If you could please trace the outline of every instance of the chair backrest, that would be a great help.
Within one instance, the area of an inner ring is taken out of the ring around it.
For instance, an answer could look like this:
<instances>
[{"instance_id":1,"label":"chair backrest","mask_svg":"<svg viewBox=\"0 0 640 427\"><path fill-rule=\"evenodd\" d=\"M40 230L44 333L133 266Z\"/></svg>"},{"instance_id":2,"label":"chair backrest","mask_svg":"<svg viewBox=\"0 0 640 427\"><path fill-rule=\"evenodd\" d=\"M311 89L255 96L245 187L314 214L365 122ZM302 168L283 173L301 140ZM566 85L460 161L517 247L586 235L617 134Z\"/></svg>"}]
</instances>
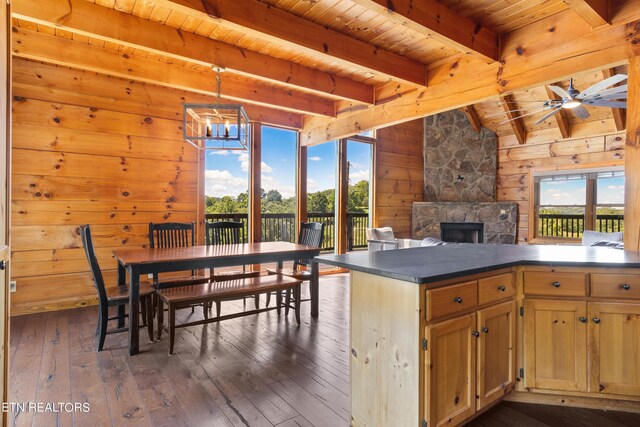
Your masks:
<instances>
[{"instance_id":1,"label":"chair backrest","mask_svg":"<svg viewBox=\"0 0 640 427\"><path fill-rule=\"evenodd\" d=\"M193 222L187 223L177 223L173 222L161 223L155 223L151 222L149 225L149 244L151 248L159 248L180 247L193 246L195 243L195 225Z\"/></svg>"},{"instance_id":2,"label":"chair backrest","mask_svg":"<svg viewBox=\"0 0 640 427\"><path fill-rule=\"evenodd\" d=\"M324 228L324 223L312 222L307 222L309 223L302 222L300 228L298 243L304 245L315 247L322 247ZM298 265L311 266L311 259L305 259L303 260L296 260L294 263L294 269L296 269Z\"/></svg>"},{"instance_id":3,"label":"chair backrest","mask_svg":"<svg viewBox=\"0 0 640 427\"><path fill-rule=\"evenodd\" d=\"M107 301L107 296L103 276L100 269L95 252L92 241L91 233L89 225L84 225L80 227L81 231L81 236L85 254L89 263L95 287L98 293L99 302L102 307L106 307Z\"/></svg>"},{"instance_id":4,"label":"chair backrest","mask_svg":"<svg viewBox=\"0 0 640 427\"><path fill-rule=\"evenodd\" d=\"M244 225L242 222L222 221L217 222L207 222L205 225L205 232L206 230L205 238L207 246L208 245L239 244L244 242Z\"/></svg>"},{"instance_id":5,"label":"chair backrest","mask_svg":"<svg viewBox=\"0 0 640 427\"><path fill-rule=\"evenodd\" d=\"M367 228L366 232L367 236L367 240L384 240L389 241L394 240L395 236L391 227L383 227L379 228Z\"/></svg>"},{"instance_id":6,"label":"chair backrest","mask_svg":"<svg viewBox=\"0 0 640 427\"><path fill-rule=\"evenodd\" d=\"M368 251L371 252L389 250L399 249L399 241L395 240L380 240L370 239L368 242Z\"/></svg>"},{"instance_id":7,"label":"chair backrest","mask_svg":"<svg viewBox=\"0 0 640 427\"><path fill-rule=\"evenodd\" d=\"M177 223L173 222L161 223L157 223L149 222L149 244L150 248L161 248L186 247L195 245L195 226L194 222L186 223ZM153 273L153 283L158 286L158 273ZM191 274L193 275L197 272L191 269Z\"/></svg>"}]
</instances>

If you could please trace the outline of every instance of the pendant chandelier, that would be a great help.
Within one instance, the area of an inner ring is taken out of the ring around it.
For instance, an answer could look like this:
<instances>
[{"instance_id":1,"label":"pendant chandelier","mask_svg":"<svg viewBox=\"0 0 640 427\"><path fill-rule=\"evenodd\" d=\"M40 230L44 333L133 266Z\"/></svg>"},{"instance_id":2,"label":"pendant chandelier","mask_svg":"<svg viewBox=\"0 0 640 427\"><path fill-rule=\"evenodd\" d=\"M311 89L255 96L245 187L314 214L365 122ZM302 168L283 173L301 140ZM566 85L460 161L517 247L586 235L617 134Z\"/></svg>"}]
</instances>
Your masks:
<instances>
[{"instance_id":1,"label":"pendant chandelier","mask_svg":"<svg viewBox=\"0 0 640 427\"><path fill-rule=\"evenodd\" d=\"M183 104L183 135L184 139L198 149L211 150L248 150L249 144L249 119L243 107L237 104L226 104L221 102L221 84L220 73L224 72L224 67L211 67L216 73L217 95L217 103L207 104Z\"/></svg>"}]
</instances>

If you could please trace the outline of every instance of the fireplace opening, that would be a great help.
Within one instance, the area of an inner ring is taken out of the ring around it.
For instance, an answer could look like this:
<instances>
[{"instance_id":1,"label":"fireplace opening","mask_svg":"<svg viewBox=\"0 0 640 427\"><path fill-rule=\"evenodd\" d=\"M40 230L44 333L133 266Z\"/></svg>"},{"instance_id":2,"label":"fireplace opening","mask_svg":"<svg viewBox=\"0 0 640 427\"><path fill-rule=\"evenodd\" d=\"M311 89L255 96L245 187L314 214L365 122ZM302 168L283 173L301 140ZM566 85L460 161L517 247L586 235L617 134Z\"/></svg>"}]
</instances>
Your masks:
<instances>
[{"instance_id":1,"label":"fireplace opening","mask_svg":"<svg viewBox=\"0 0 640 427\"><path fill-rule=\"evenodd\" d=\"M443 223L440 223L441 235L441 240L446 242L463 243L483 243L484 227L484 223L452 223L447 222Z\"/></svg>"}]
</instances>

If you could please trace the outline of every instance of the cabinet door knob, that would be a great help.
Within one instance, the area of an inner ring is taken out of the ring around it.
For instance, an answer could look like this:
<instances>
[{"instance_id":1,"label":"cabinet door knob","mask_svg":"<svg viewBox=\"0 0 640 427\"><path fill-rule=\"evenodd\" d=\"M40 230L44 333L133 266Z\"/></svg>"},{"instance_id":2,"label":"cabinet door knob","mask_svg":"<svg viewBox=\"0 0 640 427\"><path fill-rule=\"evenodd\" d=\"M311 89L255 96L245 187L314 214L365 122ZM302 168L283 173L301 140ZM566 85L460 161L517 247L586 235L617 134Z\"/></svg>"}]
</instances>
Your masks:
<instances>
[{"instance_id":1,"label":"cabinet door knob","mask_svg":"<svg viewBox=\"0 0 640 427\"><path fill-rule=\"evenodd\" d=\"M600 320L602 319L595 317L592 319L593 323L598 324L602 321Z\"/></svg>"},{"instance_id":2,"label":"cabinet door knob","mask_svg":"<svg viewBox=\"0 0 640 427\"><path fill-rule=\"evenodd\" d=\"M626 283L624 283L619 286L624 290L630 290L630 285Z\"/></svg>"},{"instance_id":3,"label":"cabinet door knob","mask_svg":"<svg viewBox=\"0 0 640 427\"><path fill-rule=\"evenodd\" d=\"M583 317L579 317L579 321L582 323L587 323L588 319L586 317L582 316Z\"/></svg>"},{"instance_id":4,"label":"cabinet door knob","mask_svg":"<svg viewBox=\"0 0 640 427\"><path fill-rule=\"evenodd\" d=\"M472 331L471 335L477 338L480 335L478 331Z\"/></svg>"},{"instance_id":5,"label":"cabinet door knob","mask_svg":"<svg viewBox=\"0 0 640 427\"><path fill-rule=\"evenodd\" d=\"M507 288L503 285L499 285L497 288L498 291L500 292L504 292L506 289Z\"/></svg>"},{"instance_id":6,"label":"cabinet door knob","mask_svg":"<svg viewBox=\"0 0 640 427\"><path fill-rule=\"evenodd\" d=\"M490 330L486 327L482 327L481 330L483 333L487 334L489 331Z\"/></svg>"},{"instance_id":7,"label":"cabinet door knob","mask_svg":"<svg viewBox=\"0 0 640 427\"><path fill-rule=\"evenodd\" d=\"M463 300L462 297L456 296L458 297L456 297L452 300L457 303L462 304Z\"/></svg>"},{"instance_id":8,"label":"cabinet door knob","mask_svg":"<svg viewBox=\"0 0 640 427\"><path fill-rule=\"evenodd\" d=\"M552 286L556 288L559 288L561 286L560 282L556 281L554 282L552 282Z\"/></svg>"}]
</instances>

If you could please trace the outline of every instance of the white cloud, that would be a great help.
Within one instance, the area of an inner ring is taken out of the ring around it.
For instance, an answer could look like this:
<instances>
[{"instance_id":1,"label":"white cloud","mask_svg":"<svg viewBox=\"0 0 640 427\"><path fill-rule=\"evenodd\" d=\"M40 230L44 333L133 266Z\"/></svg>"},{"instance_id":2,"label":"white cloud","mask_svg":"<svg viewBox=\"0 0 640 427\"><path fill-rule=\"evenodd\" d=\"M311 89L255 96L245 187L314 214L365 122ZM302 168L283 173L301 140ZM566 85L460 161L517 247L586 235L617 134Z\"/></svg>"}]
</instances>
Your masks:
<instances>
[{"instance_id":1,"label":"white cloud","mask_svg":"<svg viewBox=\"0 0 640 427\"><path fill-rule=\"evenodd\" d=\"M312 156L314 157L308 157L308 160L311 161L320 161L322 160L321 157L317 156Z\"/></svg>"},{"instance_id":2,"label":"white cloud","mask_svg":"<svg viewBox=\"0 0 640 427\"><path fill-rule=\"evenodd\" d=\"M353 184L363 180L368 180L370 179L369 170L360 170L362 171L352 172L349 175L350 183Z\"/></svg>"},{"instance_id":3,"label":"white cloud","mask_svg":"<svg viewBox=\"0 0 640 427\"><path fill-rule=\"evenodd\" d=\"M208 196L220 197L231 194L235 197L239 194L246 191L248 187L248 181L246 177L236 177L226 170L205 170L205 180L206 184L205 193Z\"/></svg>"},{"instance_id":4,"label":"white cloud","mask_svg":"<svg viewBox=\"0 0 640 427\"><path fill-rule=\"evenodd\" d=\"M287 186L280 184L278 180L274 177L270 175L265 175L264 172L261 176L261 187L267 192L273 189L279 191L283 198L287 198L295 196L295 187L291 186Z\"/></svg>"},{"instance_id":5,"label":"white cloud","mask_svg":"<svg viewBox=\"0 0 640 427\"><path fill-rule=\"evenodd\" d=\"M262 162L261 163L261 168L263 173L271 173L273 170L274 169L267 164L268 163Z\"/></svg>"},{"instance_id":6,"label":"white cloud","mask_svg":"<svg viewBox=\"0 0 640 427\"><path fill-rule=\"evenodd\" d=\"M208 153L211 155L215 155L226 156L230 153L229 152L228 150L213 150Z\"/></svg>"},{"instance_id":7,"label":"white cloud","mask_svg":"<svg viewBox=\"0 0 640 427\"><path fill-rule=\"evenodd\" d=\"M310 178L308 178L307 181L307 192L309 193L317 191L317 182L314 180Z\"/></svg>"},{"instance_id":8,"label":"white cloud","mask_svg":"<svg viewBox=\"0 0 640 427\"><path fill-rule=\"evenodd\" d=\"M238 160L241 164L241 169L246 172L250 171L249 170L249 153L245 151L240 151L242 152L236 152L237 155L238 153Z\"/></svg>"}]
</instances>

